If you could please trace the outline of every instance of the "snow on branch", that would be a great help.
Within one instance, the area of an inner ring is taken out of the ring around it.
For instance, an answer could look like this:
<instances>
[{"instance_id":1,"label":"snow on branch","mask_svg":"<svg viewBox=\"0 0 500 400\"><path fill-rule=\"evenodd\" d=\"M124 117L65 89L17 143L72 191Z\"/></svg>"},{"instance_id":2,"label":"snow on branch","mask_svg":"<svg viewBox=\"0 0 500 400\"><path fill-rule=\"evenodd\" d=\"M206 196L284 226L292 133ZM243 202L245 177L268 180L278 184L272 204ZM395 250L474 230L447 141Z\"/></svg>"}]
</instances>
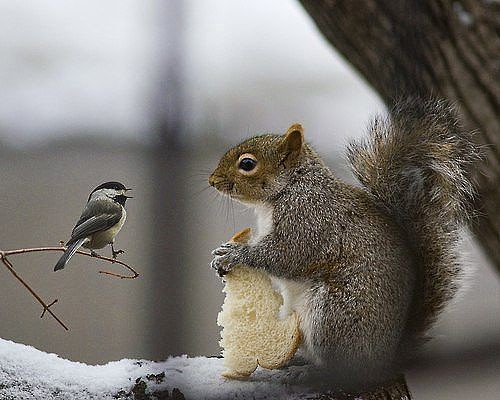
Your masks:
<instances>
[{"instance_id":1,"label":"snow on branch","mask_svg":"<svg viewBox=\"0 0 500 400\"><path fill-rule=\"evenodd\" d=\"M360 395L321 393L304 383L312 367L304 366L291 366L278 370L269 370L259 369L246 381L228 380L220 376L223 370L223 360L219 358L195 357L179 356L160 362L125 359L101 365L90 365L63 359L54 354L47 354L32 347L0 339L0 398L4 400L31 399L58 400L105 400L128 399L132 400L165 399L208 399L321 399L325 400L402 399L410 399L404 379L369 393Z\"/></svg>"},{"instance_id":2,"label":"snow on branch","mask_svg":"<svg viewBox=\"0 0 500 400\"><path fill-rule=\"evenodd\" d=\"M195 399L248 398L250 393L255 398L299 398L299 396L291 397L294 393L303 393L305 388L291 384L301 372L300 368L293 374L289 371L260 371L249 381L228 381L220 376L223 369L222 359L201 357L189 358L185 356L170 358L163 362L126 359L101 365L88 365L63 359L54 354L47 354L32 347L0 339L0 399L63 399L68 400L138 398L140 392L148 394L161 392L166 399L165 392L174 393L180 398Z\"/></svg>"}]
</instances>

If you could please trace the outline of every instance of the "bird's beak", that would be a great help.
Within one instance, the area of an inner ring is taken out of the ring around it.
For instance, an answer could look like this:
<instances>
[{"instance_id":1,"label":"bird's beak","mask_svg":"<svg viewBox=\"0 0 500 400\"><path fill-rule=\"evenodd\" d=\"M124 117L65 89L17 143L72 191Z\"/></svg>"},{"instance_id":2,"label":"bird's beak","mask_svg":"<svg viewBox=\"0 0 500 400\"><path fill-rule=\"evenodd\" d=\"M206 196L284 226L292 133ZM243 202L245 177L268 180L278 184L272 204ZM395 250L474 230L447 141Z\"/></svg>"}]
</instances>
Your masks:
<instances>
[{"instance_id":1,"label":"bird's beak","mask_svg":"<svg viewBox=\"0 0 500 400\"><path fill-rule=\"evenodd\" d=\"M133 189L131 188L125 188L124 190L125 192L130 191ZM134 198L132 197L134 196L129 196L123 195L128 199Z\"/></svg>"}]
</instances>

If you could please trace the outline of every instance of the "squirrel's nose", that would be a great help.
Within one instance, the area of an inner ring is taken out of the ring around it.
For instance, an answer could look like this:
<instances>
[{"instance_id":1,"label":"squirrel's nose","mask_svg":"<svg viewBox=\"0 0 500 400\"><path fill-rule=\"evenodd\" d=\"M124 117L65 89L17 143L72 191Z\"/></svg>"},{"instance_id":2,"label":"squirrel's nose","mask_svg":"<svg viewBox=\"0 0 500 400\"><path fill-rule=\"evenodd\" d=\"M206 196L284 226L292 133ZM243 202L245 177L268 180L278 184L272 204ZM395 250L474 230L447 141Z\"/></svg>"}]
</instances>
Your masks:
<instances>
[{"instance_id":1,"label":"squirrel's nose","mask_svg":"<svg viewBox=\"0 0 500 400\"><path fill-rule=\"evenodd\" d=\"M215 177L212 175L211 175L208 180L209 184L209 185L214 186L215 184Z\"/></svg>"}]
</instances>

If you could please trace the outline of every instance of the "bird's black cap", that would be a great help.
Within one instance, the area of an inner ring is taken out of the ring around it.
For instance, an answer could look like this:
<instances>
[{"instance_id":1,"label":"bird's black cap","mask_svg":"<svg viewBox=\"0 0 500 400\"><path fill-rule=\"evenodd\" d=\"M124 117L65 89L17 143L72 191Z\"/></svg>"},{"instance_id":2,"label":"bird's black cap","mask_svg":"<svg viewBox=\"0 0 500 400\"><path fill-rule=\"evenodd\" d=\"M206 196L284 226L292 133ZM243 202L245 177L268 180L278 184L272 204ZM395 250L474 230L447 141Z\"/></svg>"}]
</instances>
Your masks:
<instances>
[{"instance_id":1,"label":"bird's black cap","mask_svg":"<svg viewBox=\"0 0 500 400\"><path fill-rule=\"evenodd\" d=\"M106 182L98 186L94 189L93 189L92 193L98 190L103 189L107 189L124 190L128 190L122 183L114 181L109 181L111 182Z\"/></svg>"},{"instance_id":2,"label":"bird's black cap","mask_svg":"<svg viewBox=\"0 0 500 400\"><path fill-rule=\"evenodd\" d=\"M122 183L114 181L109 181L111 182L105 182L93 189L89 196L89 200L93 193L101 189L107 189L122 190L126 191L131 190L130 188L126 188Z\"/></svg>"}]
</instances>

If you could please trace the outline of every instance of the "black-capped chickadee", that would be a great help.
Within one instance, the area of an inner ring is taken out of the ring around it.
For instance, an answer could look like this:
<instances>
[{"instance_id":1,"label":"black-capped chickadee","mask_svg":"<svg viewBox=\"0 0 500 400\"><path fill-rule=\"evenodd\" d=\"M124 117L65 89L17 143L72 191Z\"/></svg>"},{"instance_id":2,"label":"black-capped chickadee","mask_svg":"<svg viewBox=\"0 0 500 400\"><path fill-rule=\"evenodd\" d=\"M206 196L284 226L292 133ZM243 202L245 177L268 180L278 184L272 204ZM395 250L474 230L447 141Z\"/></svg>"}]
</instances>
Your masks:
<instances>
[{"instance_id":1,"label":"black-capped chickadee","mask_svg":"<svg viewBox=\"0 0 500 400\"><path fill-rule=\"evenodd\" d=\"M132 190L117 182L106 182L96 187L90 194L86 205L82 213L80 218L73 229L70 240L66 243L67 248L55 266L54 271L63 269L67 263L76 252L80 246L90 249L92 254L95 254L93 250L102 248L109 244L111 245L113 258L125 251L121 250L115 251L113 246L114 240L124 223L126 218L125 203L127 199L132 197L126 195L127 191Z\"/></svg>"}]
</instances>

